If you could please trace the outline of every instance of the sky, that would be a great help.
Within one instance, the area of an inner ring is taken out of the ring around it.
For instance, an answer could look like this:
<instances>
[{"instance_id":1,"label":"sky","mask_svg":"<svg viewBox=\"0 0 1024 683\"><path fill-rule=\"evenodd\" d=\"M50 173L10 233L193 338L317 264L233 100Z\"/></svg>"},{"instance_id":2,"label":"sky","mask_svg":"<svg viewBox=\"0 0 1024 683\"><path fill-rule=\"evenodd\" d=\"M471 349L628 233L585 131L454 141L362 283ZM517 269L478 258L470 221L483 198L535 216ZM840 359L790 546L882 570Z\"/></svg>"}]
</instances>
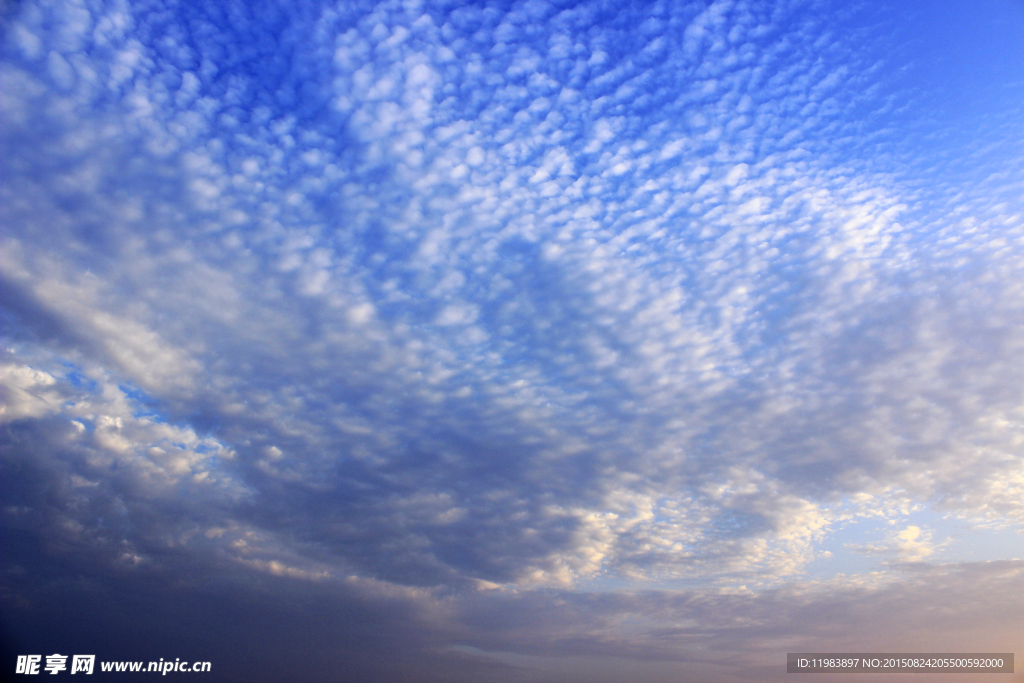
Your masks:
<instances>
[{"instance_id":1,"label":"sky","mask_svg":"<svg viewBox=\"0 0 1024 683\"><path fill-rule=\"evenodd\" d=\"M564 682L786 681L786 652L1013 652L1024 658L1024 42L1024 5L1019 0L686 2L427 1L13 0L0 5L0 630L5 668L21 654L95 654L98 660L209 660L215 681ZM816 675L822 683L920 680L912 676ZM955 675L955 681L1024 682L1018 674Z\"/></svg>"}]
</instances>

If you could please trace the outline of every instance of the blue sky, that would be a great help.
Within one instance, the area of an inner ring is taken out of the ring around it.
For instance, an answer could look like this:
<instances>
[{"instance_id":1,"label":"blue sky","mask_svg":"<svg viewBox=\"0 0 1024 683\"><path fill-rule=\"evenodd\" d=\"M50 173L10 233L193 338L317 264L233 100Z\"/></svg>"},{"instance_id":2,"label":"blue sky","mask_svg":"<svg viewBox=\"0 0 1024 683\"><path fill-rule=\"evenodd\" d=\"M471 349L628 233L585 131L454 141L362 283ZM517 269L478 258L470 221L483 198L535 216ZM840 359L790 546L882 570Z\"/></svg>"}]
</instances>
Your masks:
<instances>
[{"instance_id":1,"label":"blue sky","mask_svg":"<svg viewBox=\"0 0 1024 683\"><path fill-rule=\"evenodd\" d=\"M38 2L4 8L0 72L0 311L2 315L3 625L12 653L96 650L100 659L207 658L227 680L778 680L786 651L1021 651L1024 497L1024 207L1024 8L1017 2L589 2ZM68 620L69 603L89 614Z\"/></svg>"}]
</instances>

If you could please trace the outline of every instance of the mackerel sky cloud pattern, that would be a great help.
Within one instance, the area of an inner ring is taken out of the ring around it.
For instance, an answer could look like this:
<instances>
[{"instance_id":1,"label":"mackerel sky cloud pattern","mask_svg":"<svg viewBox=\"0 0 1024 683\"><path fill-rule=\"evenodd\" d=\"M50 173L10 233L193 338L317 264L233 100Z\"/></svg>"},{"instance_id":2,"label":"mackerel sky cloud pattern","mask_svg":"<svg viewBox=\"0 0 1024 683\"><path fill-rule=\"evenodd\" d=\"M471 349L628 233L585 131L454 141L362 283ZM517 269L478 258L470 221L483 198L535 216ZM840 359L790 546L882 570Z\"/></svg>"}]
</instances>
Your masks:
<instances>
[{"instance_id":1,"label":"mackerel sky cloud pattern","mask_svg":"<svg viewBox=\"0 0 1024 683\"><path fill-rule=\"evenodd\" d=\"M259 3L34 0L4 7L0 64L0 364L4 638L20 652L97 650L102 659L138 659L175 650L242 680L776 680L787 650L1019 651L1024 510L1024 139L1024 10L1008 0L897 7L827 2L342 2ZM91 607L84 625L53 625L67 600Z\"/></svg>"}]
</instances>

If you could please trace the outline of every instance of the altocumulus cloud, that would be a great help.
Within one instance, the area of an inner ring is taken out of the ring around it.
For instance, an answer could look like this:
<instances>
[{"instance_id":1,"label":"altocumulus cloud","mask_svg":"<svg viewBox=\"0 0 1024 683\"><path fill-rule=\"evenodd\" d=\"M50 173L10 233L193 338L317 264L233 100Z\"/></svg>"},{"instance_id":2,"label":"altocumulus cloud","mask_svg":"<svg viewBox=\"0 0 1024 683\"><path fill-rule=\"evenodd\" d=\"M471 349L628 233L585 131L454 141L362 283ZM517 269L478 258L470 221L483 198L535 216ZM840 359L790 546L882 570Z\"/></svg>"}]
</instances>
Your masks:
<instances>
[{"instance_id":1,"label":"altocumulus cloud","mask_svg":"<svg viewBox=\"0 0 1024 683\"><path fill-rule=\"evenodd\" d=\"M963 107L924 67L942 27L914 15L916 34L894 12L822 2L576 3L307 3L37 2L5 7L0 68L2 399L4 629L19 651L98 649L101 659L186 656L211 659L226 680L742 680L779 678L785 650L1018 650L1024 481L1024 316L1020 70L999 66ZM991 2L976 15L1020 27L1020 12ZM1001 64L998 41L976 60ZM964 534L988 540L956 554Z\"/></svg>"}]
</instances>

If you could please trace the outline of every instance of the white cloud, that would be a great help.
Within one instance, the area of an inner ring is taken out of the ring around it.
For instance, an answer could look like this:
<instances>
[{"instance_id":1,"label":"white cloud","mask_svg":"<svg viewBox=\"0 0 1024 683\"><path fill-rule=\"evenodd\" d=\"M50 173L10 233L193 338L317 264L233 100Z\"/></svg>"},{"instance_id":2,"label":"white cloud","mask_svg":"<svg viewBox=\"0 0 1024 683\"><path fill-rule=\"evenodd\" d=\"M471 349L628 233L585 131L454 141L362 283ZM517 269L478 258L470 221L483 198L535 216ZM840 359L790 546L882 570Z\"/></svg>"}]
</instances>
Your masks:
<instances>
[{"instance_id":1,"label":"white cloud","mask_svg":"<svg viewBox=\"0 0 1024 683\"><path fill-rule=\"evenodd\" d=\"M59 476L121 495L137 486L159 499L179 485L205 491L194 536L256 573L314 581L351 575L398 585L572 586L581 592L607 582L639 586L691 581L765 595L806 572L835 530L875 517L899 525L891 537L864 542L903 560L932 563L940 546L905 511L924 503L981 525L1019 525L1023 517L1021 327L1019 159L992 151L1005 132L978 133L976 150L937 162L927 122L890 122L892 102L903 96L885 72L872 72L874 45L826 29L832 19L804 6L770 13L742 1L599 16L590 4L559 11L545 4L517 5L505 14L475 6L429 11L413 3L337 8L291 18L273 36L258 18L225 25L200 16L159 21L141 9L30 5L13 20L14 47L0 66L5 182L0 190L0 272L11 328L4 419L44 442L49 428L72 445ZM142 414L128 384L146 391L162 418ZM81 367L101 389L85 391L61 368ZM244 493L280 517L262 516L233 502ZM147 557L142 533L130 540L138 557ZM184 28L208 39L183 42Z\"/></svg>"}]
</instances>

